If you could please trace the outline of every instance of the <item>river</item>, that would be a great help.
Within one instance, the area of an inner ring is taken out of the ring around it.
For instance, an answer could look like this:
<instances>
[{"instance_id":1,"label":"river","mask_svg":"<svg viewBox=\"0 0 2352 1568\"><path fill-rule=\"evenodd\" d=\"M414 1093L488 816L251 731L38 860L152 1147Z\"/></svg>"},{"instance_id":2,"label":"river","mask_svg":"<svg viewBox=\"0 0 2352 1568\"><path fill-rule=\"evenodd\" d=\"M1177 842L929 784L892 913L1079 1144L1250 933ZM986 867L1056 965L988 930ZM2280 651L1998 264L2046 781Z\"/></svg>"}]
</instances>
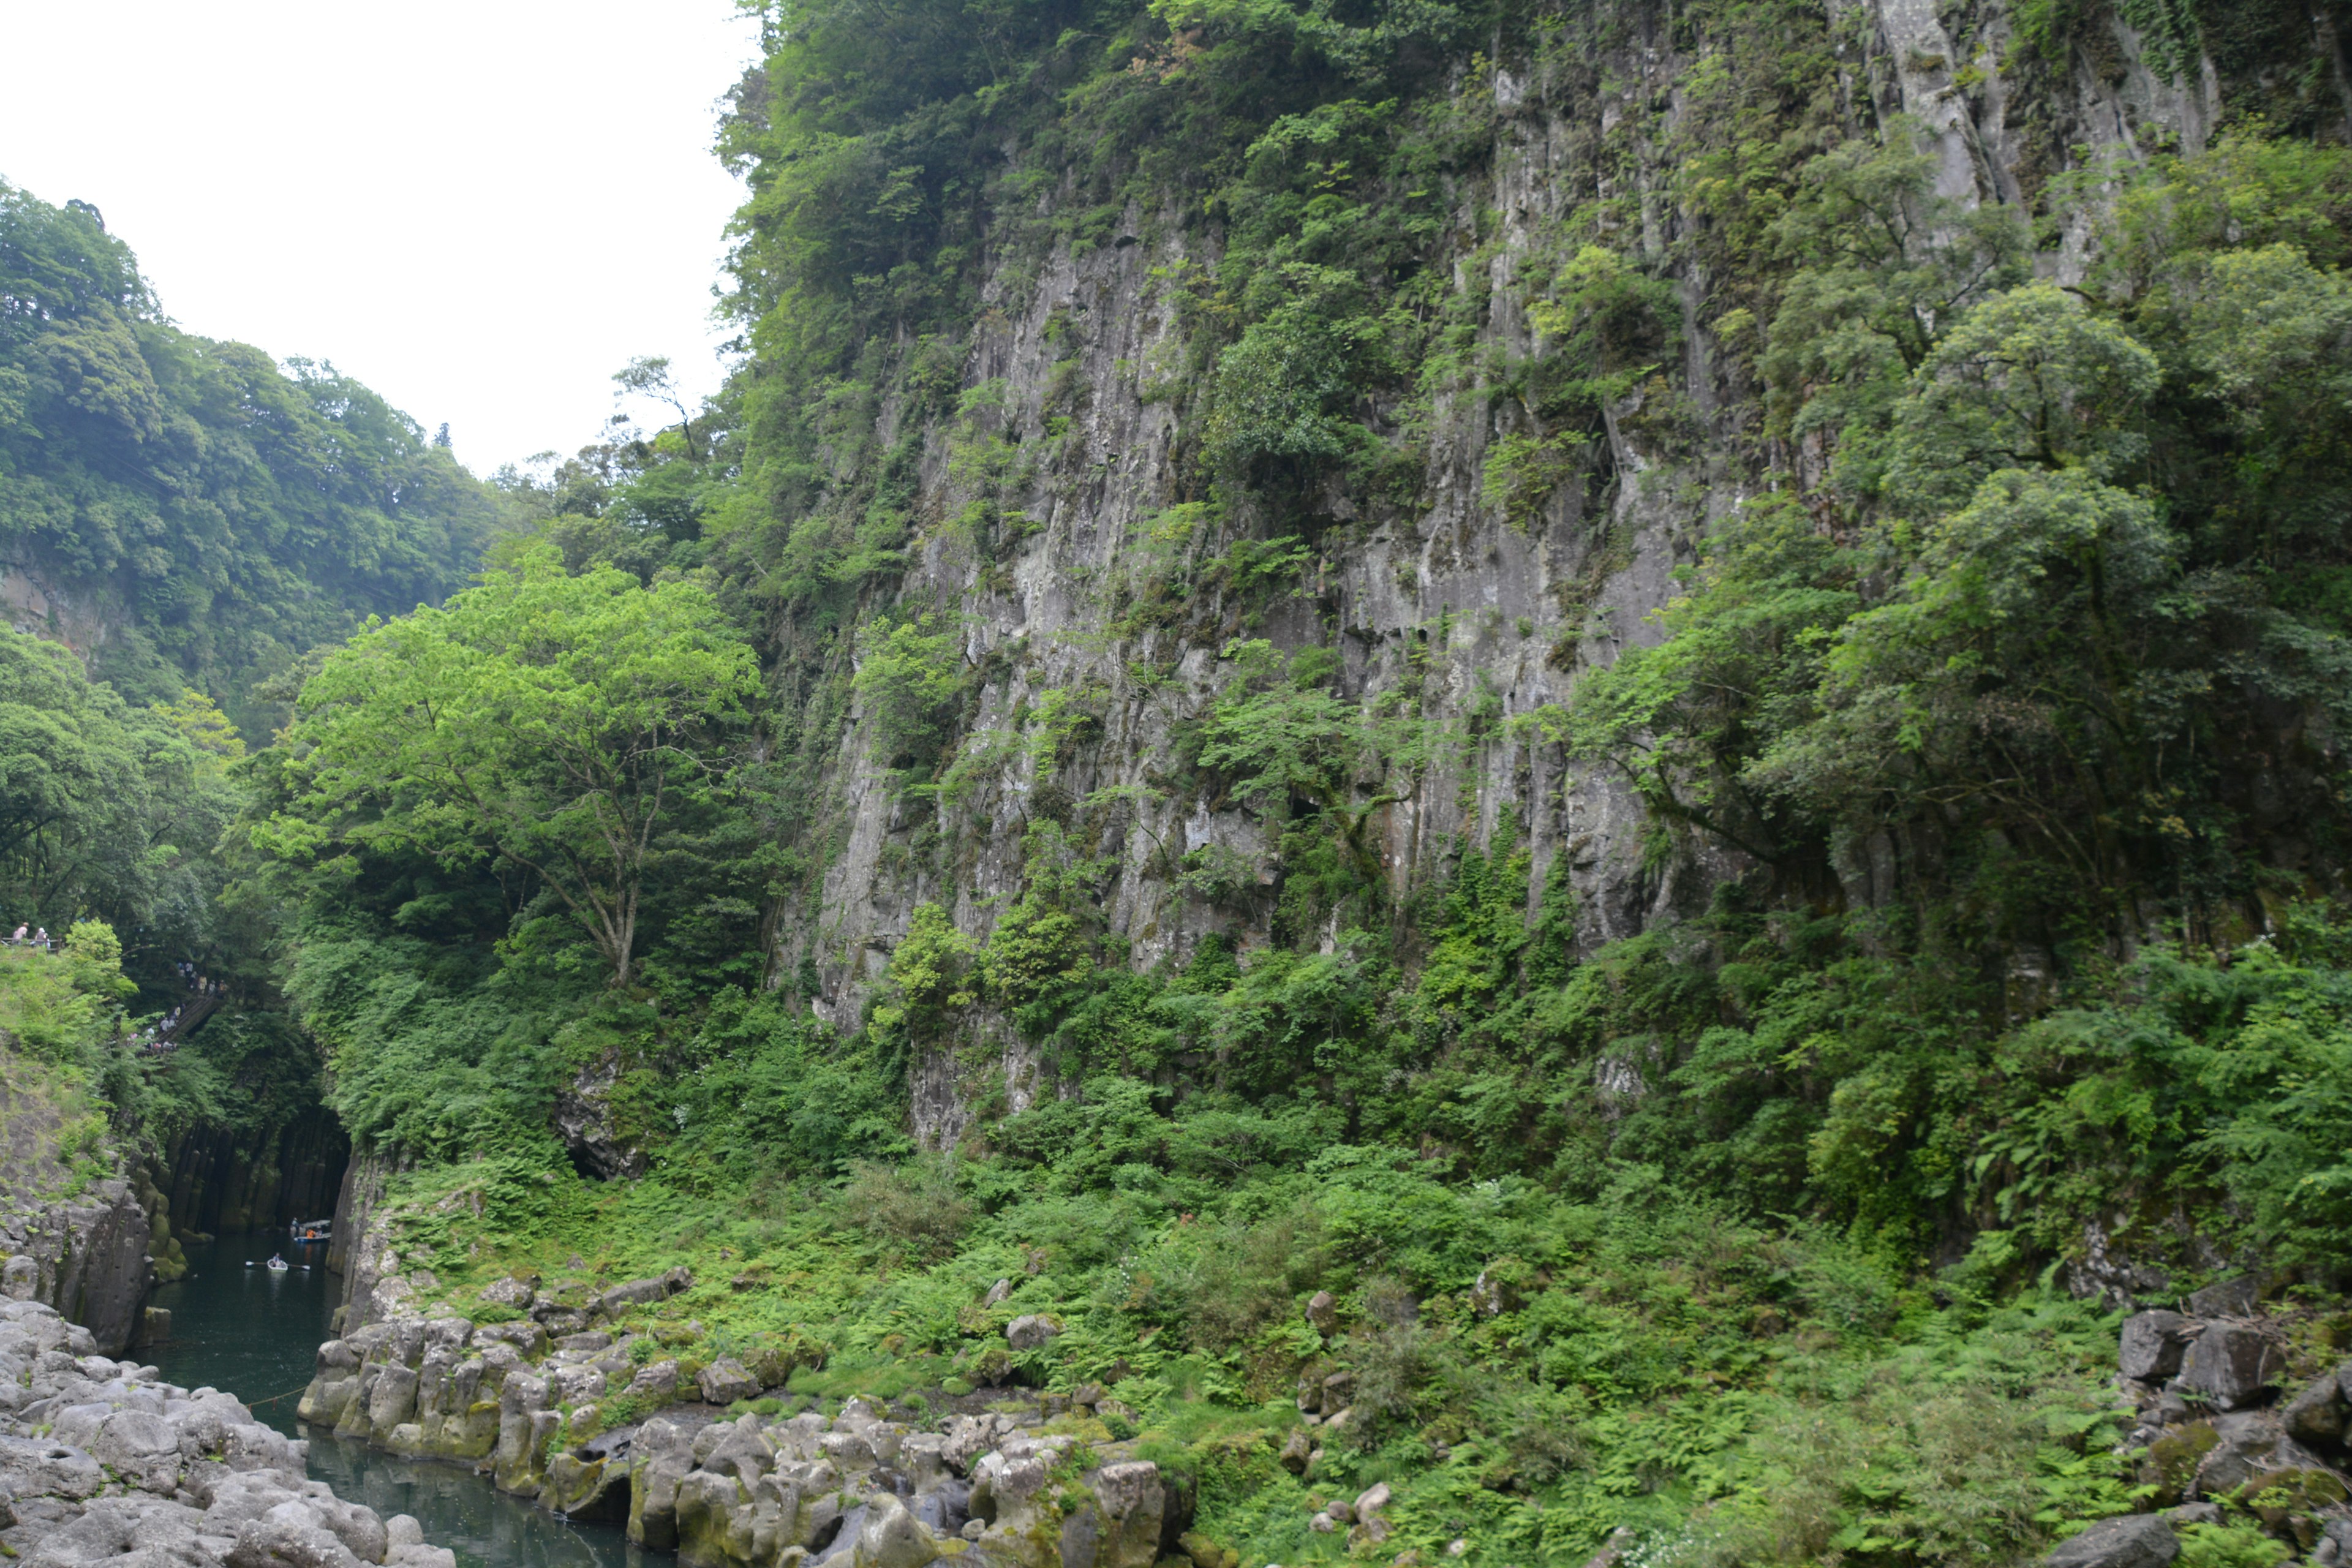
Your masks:
<instances>
[{"instance_id":1,"label":"river","mask_svg":"<svg viewBox=\"0 0 2352 1568\"><path fill-rule=\"evenodd\" d=\"M165 1380L192 1388L208 1385L234 1394L282 1433L310 1438L309 1474L385 1516L405 1512L419 1519L426 1541L453 1549L462 1568L656 1568L656 1562L629 1544L619 1526L567 1522L497 1490L488 1479L456 1465L404 1460L296 1422L295 1406L312 1373L317 1345L326 1338L341 1281L323 1269L324 1245L294 1246L282 1231L226 1233L211 1243L184 1243L192 1270L184 1279L156 1289L152 1303L173 1313L171 1342L137 1352L156 1363ZM280 1274L255 1266L275 1253L301 1267Z\"/></svg>"}]
</instances>

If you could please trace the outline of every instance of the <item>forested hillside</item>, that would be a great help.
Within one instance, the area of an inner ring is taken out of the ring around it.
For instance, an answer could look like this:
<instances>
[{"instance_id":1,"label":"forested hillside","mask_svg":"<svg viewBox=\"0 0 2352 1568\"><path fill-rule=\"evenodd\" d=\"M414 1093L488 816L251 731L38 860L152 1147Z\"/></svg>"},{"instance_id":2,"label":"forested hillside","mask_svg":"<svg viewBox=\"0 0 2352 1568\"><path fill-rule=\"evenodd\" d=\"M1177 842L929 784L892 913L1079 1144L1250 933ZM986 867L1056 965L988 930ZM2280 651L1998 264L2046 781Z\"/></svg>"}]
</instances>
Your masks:
<instances>
[{"instance_id":1,"label":"forested hillside","mask_svg":"<svg viewBox=\"0 0 2352 1568\"><path fill-rule=\"evenodd\" d=\"M277 912L227 895L234 872L221 842L252 799L235 770L289 717L307 654L348 637L372 616L404 614L466 584L494 538L515 521L520 498L477 480L373 392L320 363L274 361L258 348L192 337L171 323L127 245L84 203L55 206L0 181L0 591L12 627L0 627L0 931L105 931L103 972L66 1026L30 1001L0 1025L16 1052L11 1127L100 1107L138 1174L174 1200L183 1232L330 1204L346 1142L323 1107L319 1049L289 1016L269 961ZM152 1217L160 1268L175 1267L152 1185L126 1243L136 1276ZM176 1017L167 1047L133 1048L130 1028ZM43 1179L3 1184L12 1210L53 1195ZM144 1284L132 1278L113 1310L133 1321ZM19 983L47 972L36 954L12 959ZM79 1151L87 1161L112 1157L95 1141ZM124 1323L100 1331L118 1348Z\"/></svg>"},{"instance_id":2,"label":"forested hillside","mask_svg":"<svg viewBox=\"0 0 2352 1568\"><path fill-rule=\"evenodd\" d=\"M499 1421L423 1426L424 1331L328 1347L313 1394L349 1434L495 1463L500 1483L570 1510L617 1449L585 1446L695 1386L761 1416L859 1394L910 1419L1044 1390L1075 1477L1111 1455L1174 1477L1197 1568L1326 1561L1948 1563L2027 1562L2091 1521L2180 1504L2183 1562L2261 1564L2311 1552L2344 1492L2341 1399L2282 1435L2168 1382L2189 1334L2252 1334L2254 1411L2326 1372L2352 1327L2352 950L2344 726L2352 719L2352 105L2344 7L2046 0L1954 10L1801 1L1064 0L807 4L772 7L718 142L746 183L725 299L745 356L721 396L508 490L533 524L446 603L364 628L314 669L279 737L238 764L237 906L278 920L277 976L331 1059L330 1101L364 1155L345 1197L346 1331L428 1311L577 1332L645 1312L611 1371L514 1383ZM1031 1568L1082 1568L1076 1489L963 1538ZM2168 1369L2116 1377L2121 1313L2184 1304ZM765 1564L750 1500L696 1538L672 1478L689 1557ZM158 334L126 269L106 321ZM189 630L172 658L267 664Z\"/></svg>"},{"instance_id":3,"label":"forested hillside","mask_svg":"<svg viewBox=\"0 0 2352 1568\"><path fill-rule=\"evenodd\" d=\"M253 689L318 644L347 636L367 614L399 615L462 586L500 523L500 500L373 392L319 362L277 362L253 346L196 338L173 326L127 244L107 233L97 207L75 201L60 208L0 182L0 552L16 628L68 641L129 700L172 703L191 686L225 708L248 742L266 742L285 705Z\"/></svg>"}]
</instances>

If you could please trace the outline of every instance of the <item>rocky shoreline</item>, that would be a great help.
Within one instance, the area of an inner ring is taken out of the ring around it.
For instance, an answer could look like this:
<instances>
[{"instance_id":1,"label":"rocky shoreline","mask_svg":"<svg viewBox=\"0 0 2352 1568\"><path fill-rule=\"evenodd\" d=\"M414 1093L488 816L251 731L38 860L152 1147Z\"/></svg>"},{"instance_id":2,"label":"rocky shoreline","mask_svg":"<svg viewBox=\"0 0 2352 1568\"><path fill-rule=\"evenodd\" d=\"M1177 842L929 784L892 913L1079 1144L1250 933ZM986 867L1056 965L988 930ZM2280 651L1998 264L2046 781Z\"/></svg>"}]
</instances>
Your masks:
<instances>
[{"instance_id":1,"label":"rocky shoreline","mask_svg":"<svg viewBox=\"0 0 2352 1568\"><path fill-rule=\"evenodd\" d=\"M74 1568L102 1563L127 1568L457 1568L454 1552L425 1543L418 1522L405 1514L385 1519L305 1476L306 1446L263 1425L235 1396L207 1387L192 1391L161 1382L156 1369L100 1356L96 1337L42 1301L0 1300L0 1545L25 1568Z\"/></svg>"},{"instance_id":2,"label":"rocky shoreline","mask_svg":"<svg viewBox=\"0 0 2352 1568\"><path fill-rule=\"evenodd\" d=\"M393 1317L322 1345L299 1416L400 1455L474 1465L503 1489L566 1517L625 1521L630 1540L649 1550L675 1552L691 1568L779 1568L826 1563L839 1568L908 1568L963 1553L1033 1568L1148 1568L1171 1554L1224 1568L1226 1554L1190 1532L1190 1496L1099 1419L1108 1402L1098 1389L1064 1398L1013 1389L978 1391L927 1428L853 1397L834 1413L726 1415L726 1407L782 1386L797 1365L822 1365L822 1349L788 1335L702 1365L663 1352L659 1330L639 1311L691 1283L682 1269L573 1301L514 1282L492 1289L525 1317L481 1324L462 1317Z\"/></svg>"}]
</instances>

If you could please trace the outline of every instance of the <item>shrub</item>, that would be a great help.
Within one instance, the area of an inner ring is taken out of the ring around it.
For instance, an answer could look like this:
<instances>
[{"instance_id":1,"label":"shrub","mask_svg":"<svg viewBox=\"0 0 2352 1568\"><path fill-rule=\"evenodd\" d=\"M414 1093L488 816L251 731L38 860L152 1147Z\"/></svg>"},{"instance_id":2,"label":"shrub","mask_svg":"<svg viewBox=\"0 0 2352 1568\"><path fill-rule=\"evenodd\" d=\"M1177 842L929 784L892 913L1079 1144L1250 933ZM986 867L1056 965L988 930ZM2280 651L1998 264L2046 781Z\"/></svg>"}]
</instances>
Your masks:
<instances>
[{"instance_id":1,"label":"shrub","mask_svg":"<svg viewBox=\"0 0 2352 1568\"><path fill-rule=\"evenodd\" d=\"M971 1205L958 1191L945 1160L929 1160L895 1167L869 1163L858 1165L855 1177L838 1198L838 1209L845 1223L919 1260L930 1260L952 1253L972 1217Z\"/></svg>"}]
</instances>

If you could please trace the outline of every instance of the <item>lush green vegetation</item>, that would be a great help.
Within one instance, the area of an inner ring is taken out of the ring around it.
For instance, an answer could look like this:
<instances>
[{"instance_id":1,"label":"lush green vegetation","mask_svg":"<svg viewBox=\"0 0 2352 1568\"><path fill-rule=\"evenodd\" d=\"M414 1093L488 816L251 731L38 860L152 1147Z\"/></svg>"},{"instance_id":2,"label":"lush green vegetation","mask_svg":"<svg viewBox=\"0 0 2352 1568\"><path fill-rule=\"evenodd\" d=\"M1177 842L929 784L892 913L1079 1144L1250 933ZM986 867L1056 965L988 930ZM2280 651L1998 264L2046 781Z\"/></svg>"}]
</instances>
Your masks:
<instances>
[{"instance_id":1,"label":"lush green vegetation","mask_svg":"<svg viewBox=\"0 0 2352 1568\"><path fill-rule=\"evenodd\" d=\"M266 742L287 697L257 689L315 645L344 636L368 613L402 614L459 587L502 522L500 500L372 391L320 363L277 363L250 345L198 339L170 324L129 247L81 203L58 208L0 181L0 562L32 573L57 601L58 631L82 643L95 670L133 702L173 701L192 686L219 703L251 742Z\"/></svg>"},{"instance_id":2,"label":"lush green vegetation","mask_svg":"<svg viewBox=\"0 0 2352 1568\"><path fill-rule=\"evenodd\" d=\"M798 1398L1118 1380L1109 1426L1199 1480L1204 1526L1259 1563L1336 1557L1308 1504L1391 1479L1402 1551L1577 1562L1622 1524L1659 1561L1919 1564L2019 1560L2072 1523L2147 1500L2114 1446L2113 1321L2061 1289L2089 1233L2186 1290L2224 1258L2262 1269L2314 1361L2340 1338L2352 1179L2352 942L2343 904L2352 492L2352 154L2314 134L2329 110L2278 28L2168 9L2149 58L2170 74L2201 48L2227 67L2228 123L2208 145L2081 163L2037 142L2016 205L1941 198L1934 139L1856 90L1850 25L1784 0L1708 0L1664 17L1519 3L887 3L779 8L720 142L751 185L730 270L749 362L713 404L497 484L529 531L444 607L368 626L310 667L278 742L245 761L197 699L134 709L27 645L24 733L26 812L63 814L13 850L26 879L66 863L152 923L177 817L246 791L231 910L283 910L278 976L332 1061L331 1100L358 1140L412 1159L399 1248L457 1305L506 1268L616 1279L689 1261L702 1282L664 1310L697 1357L789 1329L833 1346ZM1403 675L1365 691L1319 599L1354 549L1426 513L1444 423L1485 419L1475 487L1503 529L1586 528L1589 563L1553 630L1565 700L1519 715L1454 656L1449 616L1404 635ZM1165 498L1112 581L1085 582L1100 670L980 719L1014 657L974 636L955 594L901 591L932 553L998 595L1049 493L1097 479L1077 442L1087 399L1115 391L1173 409ZM1707 899L1623 941L1580 944L1574 868L1500 806L1408 874L1381 854L1381 811L1460 789L1504 747L1613 773L1646 807L1648 868L1716 866ZM1084 310L1052 308L1042 387L973 374L1052 260L1150 242L1171 343L1100 385ZM1581 614L1630 552L1628 450L1657 486L1734 488L1649 643L1583 669ZM1161 846L1150 871L1230 929L1146 967L1106 911L1136 804L1241 814L1268 849ZM908 827L895 866L930 889L877 973L824 907L851 766ZM1563 212L1521 233L1489 208L1496 146L1566 103L1625 110L1570 140ZM2000 64L2024 124L2100 60L2090 7L2034 7ZM1029 783L1016 879L977 937L952 917L993 821L974 806L1016 762ZM88 219L16 200L8 222L119 266L104 321L185 353ZM1120 704L1178 705L1144 782L1076 793ZM1349 1416L1303 1476L1283 1462L1301 1380L1350 1373ZM188 616L182 668L274 669ZM957 1148L917 1148L919 1091L969 1110ZM1022 1311L1062 1321L1048 1348L1011 1356L1001 1330ZM2 326L60 363L61 305ZM2212 1562L2268 1556L2235 1520L2191 1547ZM1617 73L1654 47L1674 65L1635 93ZM1340 1299L1328 1344L1300 1316L1318 1289ZM1180 704L1185 653L1213 666L1209 695ZM411 432L382 458L441 472Z\"/></svg>"},{"instance_id":3,"label":"lush green vegetation","mask_svg":"<svg viewBox=\"0 0 2352 1568\"><path fill-rule=\"evenodd\" d=\"M268 955L277 913L265 901L232 898L222 837L255 799L236 770L289 715L312 648L345 637L371 615L399 615L463 584L495 536L535 510L527 498L478 483L382 398L323 363L276 363L254 347L193 337L170 323L131 251L85 204L56 207L0 181L0 559L16 629L0 628L0 924L76 933L69 958L11 953L0 1026L12 1044L7 1068L26 1107L73 1104L72 1127L110 1125L117 1142L151 1154L195 1124L264 1139L320 1101L320 1053L285 1012ZM177 1052L145 1054L121 1043L133 1020L151 1020L189 998L182 961L235 994ZM89 1170L103 1152L93 1131L74 1152ZM33 1168L11 1192L51 1184ZM46 1112L20 1117L31 1140Z\"/></svg>"},{"instance_id":4,"label":"lush green vegetation","mask_svg":"<svg viewBox=\"0 0 2352 1568\"><path fill-rule=\"evenodd\" d=\"M95 1179L125 1173L126 1156L152 1158L173 1135L193 1125L276 1128L301 1103L317 1104L316 1057L271 1037L268 1020L244 1020L171 1052L147 1051L133 1039L127 1009L138 989L123 973L121 943L104 921L84 920L61 934L58 948L0 949L0 1188L16 1204L77 1194Z\"/></svg>"},{"instance_id":5,"label":"lush green vegetation","mask_svg":"<svg viewBox=\"0 0 2352 1568\"><path fill-rule=\"evenodd\" d=\"M362 768L322 792L340 710L372 728L378 640L331 658L304 701L318 752L279 752L263 845L300 918L292 973L355 1131L438 1161L409 1178L404 1246L457 1305L507 1268L613 1279L689 1260L703 1283L665 1310L693 1356L790 1329L834 1346L799 1398L1118 1379L1113 1428L1200 1479L1204 1525L1262 1563L1337 1556L1308 1503L1392 1480L1402 1550L1572 1562L1625 1524L1663 1561L1968 1563L2022 1558L2074 1522L2142 1504L2109 1386L2114 1322L2058 1289L2089 1224L2186 1289L2220 1254L2260 1261L2298 1302L2311 1357L2340 1330L2352 982L2337 906L2347 425L2348 159L2288 122L2242 122L2204 152L2039 174L2027 208L1942 202L1923 131L1837 104L1836 30L1798 6L1703 5L1677 23L1685 110L1660 127L1685 221L1671 244L1646 242L1630 140L1592 153L1593 197L1510 257L1486 220L1457 228L1507 116L1461 50L1499 46L1529 93L1597 91L1620 21L1500 7L1222 5L993 12L911 5L779 15L723 142L752 184L733 270L753 358L724 398L658 436L593 449L531 491L582 595L707 594L765 676L688 748L728 773L680 843L761 845L648 862L632 973L551 878L499 872L480 799ZM1272 939L1139 970L1103 909L1116 869L1097 830L1124 791L1038 809L985 941L922 904L852 1031L813 1016L816 961L771 973L773 932L822 922L832 768L851 712L946 887L968 866L965 803L1015 756L1046 793L1104 732L1108 691L1059 687L984 730L973 704L992 677L952 605L891 596L918 544L963 552L982 583L1018 548L1085 397L1076 313L1034 427L1004 382L963 383L985 277L1177 225L1213 259L1164 269L1182 351L1136 383L1179 411L1179 492L1105 602L1106 637L1217 652L1217 693L1185 717L1150 788L1255 817L1279 854L1164 853L1155 872ZM1668 367L1694 351L1676 279L1716 280L1698 313L1762 482L1704 543L1658 642L1580 679L1569 702L1507 721L1493 691L1449 704L1417 652L1406 685L1350 696L1339 648L1262 637L1260 616L1422 495L1441 399L1495 410L1480 492L1510 526L1532 530L1570 487L1605 502L1624 432L1672 460L1707 436ZM1681 920L1584 952L1566 860L1540 868L1506 810L1409 885L1376 852L1375 814L1499 743L1551 746L1630 780L1649 809L1654 861L1730 848L1748 867ZM562 658L499 629L493 601L554 570L546 557L414 634L486 653L507 682ZM547 1130L551 1105L583 1091L650 1176L584 1182ZM1279 1463L1301 1377L1352 1373L1351 1416L1303 1479ZM959 1150L915 1148L908 1097L943 1069L978 1117ZM1504 286L1540 334L1524 360L1480 342ZM1008 1033L1054 1089L1016 1110L1000 1068ZM1008 1356L1001 1327L1032 1310L1065 1324L1046 1350ZM418 663L411 712L489 689ZM2069 225L2093 236L2079 285L2043 281ZM1327 1346L1299 1315L1318 1288L1339 1296L1343 1328ZM942 454L960 510L923 510L925 458ZM2269 1555L2232 1523L2194 1550ZM874 69L880 39L921 68Z\"/></svg>"}]
</instances>

